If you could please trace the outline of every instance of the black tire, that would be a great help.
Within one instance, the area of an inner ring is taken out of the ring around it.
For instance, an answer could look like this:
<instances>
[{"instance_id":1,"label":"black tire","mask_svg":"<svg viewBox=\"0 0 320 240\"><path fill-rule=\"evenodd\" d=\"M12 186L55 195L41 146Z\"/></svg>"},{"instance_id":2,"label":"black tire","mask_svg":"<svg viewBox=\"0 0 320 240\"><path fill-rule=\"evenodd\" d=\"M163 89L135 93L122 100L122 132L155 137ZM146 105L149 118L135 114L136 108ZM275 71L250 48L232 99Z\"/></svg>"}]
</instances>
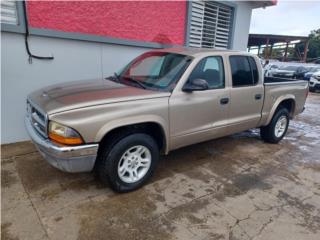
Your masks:
<instances>
[{"instance_id":1,"label":"black tire","mask_svg":"<svg viewBox=\"0 0 320 240\"><path fill-rule=\"evenodd\" d=\"M289 124L289 113L287 109L283 107L280 107L274 115L270 123L266 126L260 128L260 133L261 137L265 142L272 143L278 143L285 135L287 131ZM284 132L281 136L277 137L275 134L275 129L277 122L282 116L285 116L287 120L287 124Z\"/></svg>"},{"instance_id":2,"label":"black tire","mask_svg":"<svg viewBox=\"0 0 320 240\"><path fill-rule=\"evenodd\" d=\"M159 148L155 140L150 136L146 134L142 133L133 133L133 134L125 136L116 142L115 143L107 144L100 147L102 148L99 152L98 160L99 160L96 170L100 179L104 183L109 183L112 189L117 192L127 192L135 190L142 186L153 174L156 167L158 163L159 157ZM118 174L118 165L121 158L126 151L132 147L137 145L141 145L145 147L150 151L151 155L151 163L149 168L146 174L139 181L132 183L128 183L121 180Z\"/></svg>"},{"instance_id":3,"label":"black tire","mask_svg":"<svg viewBox=\"0 0 320 240\"><path fill-rule=\"evenodd\" d=\"M310 93L311 92L315 92L315 91L313 88L309 88Z\"/></svg>"}]
</instances>

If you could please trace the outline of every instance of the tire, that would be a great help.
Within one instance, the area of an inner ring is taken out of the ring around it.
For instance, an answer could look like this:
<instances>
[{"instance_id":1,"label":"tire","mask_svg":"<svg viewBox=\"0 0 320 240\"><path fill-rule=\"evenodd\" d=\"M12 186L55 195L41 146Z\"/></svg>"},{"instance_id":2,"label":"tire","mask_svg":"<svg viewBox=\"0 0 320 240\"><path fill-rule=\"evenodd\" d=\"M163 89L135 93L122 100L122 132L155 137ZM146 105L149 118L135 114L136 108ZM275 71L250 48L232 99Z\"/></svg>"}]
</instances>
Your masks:
<instances>
[{"instance_id":1,"label":"tire","mask_svg":"<svg viewBox=\"0 0 320 240\"><path fill-rule=\"evenodd\" d=\"M117 192L129 192L137 189L147 182L147 181L153 174L159 159L159 148L155 140L149 135L142 133L135 133L125 136L115 143L103 146L100 152L98 167L97 165L96 170L100 179L104 183L109 183L112 189ZM144 152L141 154L139 153L139 149ZM123 170L121 175L119 170ZM124 170L126 174L122 174Z\"/></svg>"},{"instance_id":2,"label":"tire","mask_svg":"<svg viewBox=\"0 0 320 240\"><path fill-rule=\"evenodd\" d=\"M272 143L278 143L285 135L287 131L289 124L289 113L287 109L283 107L280 107L274 115L270 123L266 126L260 128L260 133L261 137L265 142ZM277 122L280 125L278 125L280 128L277 128ZM276 127L279 131L276 132ZM283 125L279 123L280 120ZM285 127L284 125L285 122ZM281 132L280 131L281 128Z\"/></svg>"}]
</instances>

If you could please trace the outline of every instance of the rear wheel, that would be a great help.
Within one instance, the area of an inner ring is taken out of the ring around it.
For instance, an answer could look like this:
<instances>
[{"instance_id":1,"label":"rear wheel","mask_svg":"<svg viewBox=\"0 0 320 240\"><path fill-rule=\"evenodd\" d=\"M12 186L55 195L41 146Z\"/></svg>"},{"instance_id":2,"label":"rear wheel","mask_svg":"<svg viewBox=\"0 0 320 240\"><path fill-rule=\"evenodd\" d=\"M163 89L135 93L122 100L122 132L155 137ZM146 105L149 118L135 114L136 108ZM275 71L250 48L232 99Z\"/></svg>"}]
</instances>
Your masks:
<instances>
[{"instance_id":1,"label":"rear wheel","mask_svg":"<svg viewBox=\"0 0 320 240\"><path fill-rule=\"evenodd\" d=\"M152 175L157 165L159 157L159 149L157 144L151 136L141 133L134 133L123 138L111 147L106 146L100 151L101 155L99 159L99 166L97 167L98 175L103 182L108 182L113 190L119 192L127 192L132 191L142 186Z\"/></svg>"},{"instance_id":2,"label":"rear wheel","mask_svg":"<svg viewBox=\"0 0 320 240\"><path fill-rule=\"evenodd\" d=\"M278 109L278 110L274 115L271 121L267 126L263 127L260 128L260 130L261 138L265 141L271 143L278 143L285 135L287 131L289 124L289 113L287 109L282 107Z\"/></svg>"}]
</instances>

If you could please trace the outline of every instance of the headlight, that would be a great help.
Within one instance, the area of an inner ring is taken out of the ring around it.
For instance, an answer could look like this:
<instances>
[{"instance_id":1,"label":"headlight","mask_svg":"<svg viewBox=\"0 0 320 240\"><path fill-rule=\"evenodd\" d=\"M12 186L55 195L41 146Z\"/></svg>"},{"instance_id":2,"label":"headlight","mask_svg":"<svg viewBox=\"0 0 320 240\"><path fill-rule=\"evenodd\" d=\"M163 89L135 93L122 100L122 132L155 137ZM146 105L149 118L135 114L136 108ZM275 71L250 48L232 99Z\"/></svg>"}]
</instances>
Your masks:
<instances>
[{"instance_id":1,"label":"headlight","mask_svg":"<svg viewBox=\"0 0 320 240\"><path fill-rule=\"evenodd\" d=\"M59 143L69 145L74 145L81 144L84 142L83 141L79 133L73 129L69 127L65 126L53 121L50 121L49 124L49 138Z\"/></svg>"}]
</instances>

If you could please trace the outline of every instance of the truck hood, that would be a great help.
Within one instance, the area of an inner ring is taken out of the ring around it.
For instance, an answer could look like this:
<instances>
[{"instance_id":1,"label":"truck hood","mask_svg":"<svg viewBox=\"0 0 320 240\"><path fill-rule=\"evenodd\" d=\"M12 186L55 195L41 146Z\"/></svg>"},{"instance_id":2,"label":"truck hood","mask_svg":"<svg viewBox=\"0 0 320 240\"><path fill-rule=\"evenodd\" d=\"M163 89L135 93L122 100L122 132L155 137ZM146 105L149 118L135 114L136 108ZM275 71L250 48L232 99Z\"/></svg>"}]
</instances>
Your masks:
<instances>
[{"instance_id":1,"label":"truck hood","mask_svg":"<svg viewBox=\"0 0 320 240\"><path fill-rule=\"evenodd\" d=\"M119 102L130 101L149 98L169 97L171 93L167 92L160 92L143 89L126 85L103 79L94 80L76 81L54 85L40 89L32 93L28 96L28 100L50 115L56 113L70 110L80 108L104 104Z\"/></svg>"}]
</instances>

